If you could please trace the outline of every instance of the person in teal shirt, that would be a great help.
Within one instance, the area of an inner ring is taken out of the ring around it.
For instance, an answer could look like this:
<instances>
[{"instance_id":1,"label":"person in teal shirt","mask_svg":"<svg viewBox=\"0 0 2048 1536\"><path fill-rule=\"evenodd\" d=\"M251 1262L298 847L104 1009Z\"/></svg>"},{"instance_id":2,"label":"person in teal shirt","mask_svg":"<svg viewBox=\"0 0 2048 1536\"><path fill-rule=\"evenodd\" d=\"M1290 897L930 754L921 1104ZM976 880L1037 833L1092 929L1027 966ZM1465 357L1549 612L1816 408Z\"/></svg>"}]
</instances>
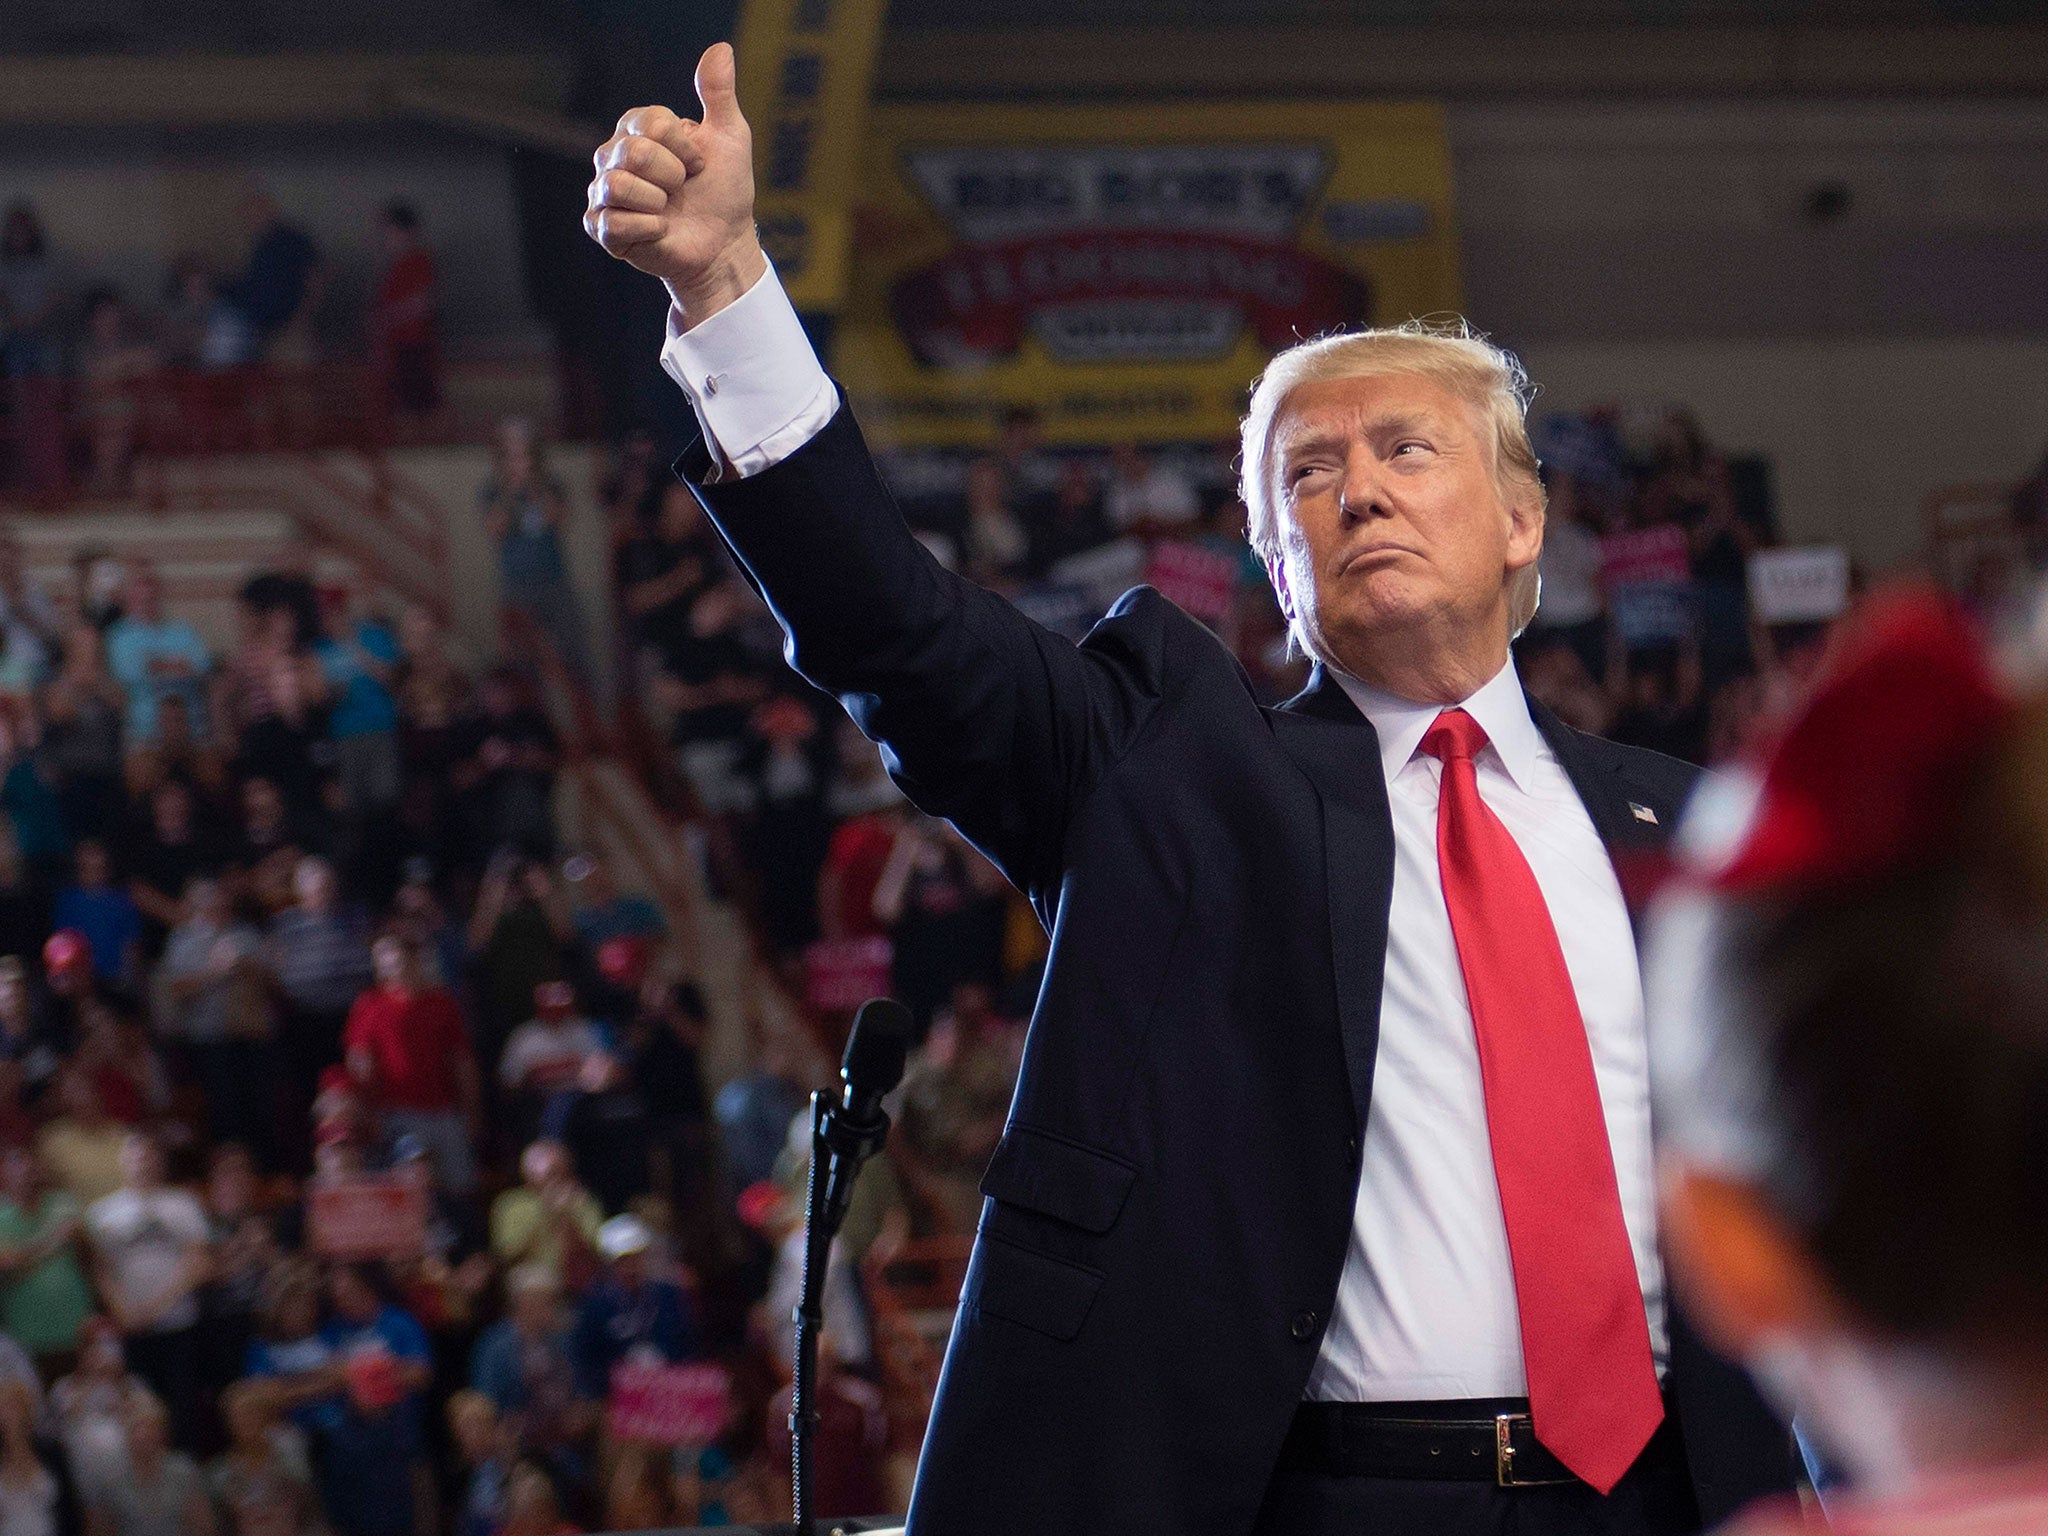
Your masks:
<instances>
[{"instance_id":1,"label":"person in teal shirt","mask_svg":"<svg viewBox=\"0 0 2048 1536\"><path fill-rule=\"evenodd\" d=\"M146 561L135 564L127 588L125 615L111 627L106 640L108 667L126 694L128 705L126 732L130 744L147 744L156 740L158 707L163 697L175 695L185 700L189 718L198 727L205 722L203 685L212 659L204 640L190 623L164 614L161 579Z\"/></svg>"},{"instance_id":2,"label":"person in teal shirt","mask_svg":"<svg viewBox=\"0 0 2048 1536\"><path fill-rule=\"evenodd\" d=\"M329 605L324 615L327 631L313 648L330 693L329 733L334 740L338 773L345 804L352 813L366 814L395 803L399 794L398 711L390 686L401 652L392 631L373 619L350 619L345 602Z\"/></svg>"},{"instance_id":3,"label":"person in teal shirt","mask_svg":"<svg viewBox=\"0 0 2048 1536\"><path fill-rule=\"evenodd\" d=\"M13 1148L0 1155L0 1325L40 1362L76 1352L83 1323L93 1310L92 1294L77 1256L76 1244L83 1214L75 1197L49 1187L39 1159L29 1149Z\"/></svg>"}]
</instances>

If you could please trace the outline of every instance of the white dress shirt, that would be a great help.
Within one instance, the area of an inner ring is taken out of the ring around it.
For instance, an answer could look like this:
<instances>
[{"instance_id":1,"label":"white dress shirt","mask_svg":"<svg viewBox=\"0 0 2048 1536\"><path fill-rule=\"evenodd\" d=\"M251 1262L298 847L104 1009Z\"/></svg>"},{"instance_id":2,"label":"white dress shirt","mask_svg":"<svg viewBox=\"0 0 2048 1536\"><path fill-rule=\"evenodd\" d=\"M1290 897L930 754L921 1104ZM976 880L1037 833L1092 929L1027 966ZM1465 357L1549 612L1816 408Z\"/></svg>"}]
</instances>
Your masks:
<instances>
[{"instance_id":1,"label":"white dress shirt","mask_svg":"<svg viewBox=\"0 0 2048 1536\"><path fill-rule=\"evenodd\" d=\"M1338 680L1378 733L1381 762L1358 767L1386 775L1395 841L1395 868L1375 1078L1349 1252L1308 1395L1317 1400L1387 1401L1522 1396L1526 1385L1511 1264L1492 1161L1476 1042L1436 859L1439 761L1416 750L1440 707L1408 703L1339 674ZM1479 790L1527 858L1552 915L1588 1034L1627 1226L1660 1373L1668 1360L1663 1274L1657 1248L1644 1007L1633 931L1611 862L1578 794L1533 722L1511 662L1464 705L1490 737L1475 761ZM661 362L688 396L721 474L754 475L792 454L829 422L839 400L771 268L741 299L686 331L672 313Z\"/></svg>"},{"instance_id":2,"label":"white dress shirt","mask_svg":"<svg viewBox=\"0 0 2048 1536\"><path fill-rule=\"evenodd\" d=\"M1375 1075L1349 1254L1307 1395L1318 1400L1423 1400L1526 1395L1526 1382L1508 1245L1492 1161L1475 1035L1438 867L1436 835L1441 762L1417 748L1442 707L1409 703L1337 673L1338 682L1376 729L1392 814L1395 864ZM1462 705L1490 738L1474 761L1480 797L1508 829L1534 873L1557 931L1588 1035L1627 1227L1660 1372L1668 1360L1662 1270L1657 1245L1645 1015L1634 935L1612 863L1582 801L1531 717L1512 662Z\"/></svg>"}]
</instances>

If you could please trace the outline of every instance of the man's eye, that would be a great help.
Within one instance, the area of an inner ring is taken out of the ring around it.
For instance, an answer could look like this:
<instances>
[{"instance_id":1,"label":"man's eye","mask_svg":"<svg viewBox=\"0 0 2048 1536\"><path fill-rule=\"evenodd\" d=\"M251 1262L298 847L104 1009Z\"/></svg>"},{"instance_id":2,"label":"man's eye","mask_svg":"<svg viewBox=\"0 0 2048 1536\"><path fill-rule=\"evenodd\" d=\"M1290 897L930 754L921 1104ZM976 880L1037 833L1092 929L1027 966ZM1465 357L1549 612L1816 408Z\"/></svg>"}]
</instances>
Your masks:
<instances>
[{"instance_id":1,"label":"man's eye","mask_svg":"<svg viewBox=\"0 0 2048 1536\"><path fill-rule=\"evenodd\" d=\"M1295 466L1290 472L1289 478L1291 483L1299 483L1308 476L1321 472L1325 466L1311 464Z\"/></svg>"},{"instance_id":2,"label":"man's eye","mask_svg":"<svg viewBox=\"0 0 2048 1536\"><path fill-rule=\"evenodd\" d=\"M1407 453L1411 450L1426 451L1430 446L1422 440L1407 440L1395 445L1394 456L1400 456Z\"/></svg>"}]
</instances>

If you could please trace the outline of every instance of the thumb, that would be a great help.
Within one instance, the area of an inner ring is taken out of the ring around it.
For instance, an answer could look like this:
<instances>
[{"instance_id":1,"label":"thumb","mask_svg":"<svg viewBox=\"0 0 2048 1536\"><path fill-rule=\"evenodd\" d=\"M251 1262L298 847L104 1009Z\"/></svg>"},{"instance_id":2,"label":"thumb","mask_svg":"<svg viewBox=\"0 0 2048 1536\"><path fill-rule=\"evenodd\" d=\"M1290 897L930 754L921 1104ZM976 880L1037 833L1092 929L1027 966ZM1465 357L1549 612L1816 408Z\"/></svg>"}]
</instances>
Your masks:
<instances>
[{"instance_id":1,"label":"thumb","mask_svg":"<svg viewBox=\"0 0 2048 1536\"><path fill-rule=\"evenodd\" d=\"M695 87L703 108L703 120L707 126L730 127L744 124L737 99L735 55L729 42L717 42L707 49L700 59L695 75Z\"/></svg>"}]
</instances>

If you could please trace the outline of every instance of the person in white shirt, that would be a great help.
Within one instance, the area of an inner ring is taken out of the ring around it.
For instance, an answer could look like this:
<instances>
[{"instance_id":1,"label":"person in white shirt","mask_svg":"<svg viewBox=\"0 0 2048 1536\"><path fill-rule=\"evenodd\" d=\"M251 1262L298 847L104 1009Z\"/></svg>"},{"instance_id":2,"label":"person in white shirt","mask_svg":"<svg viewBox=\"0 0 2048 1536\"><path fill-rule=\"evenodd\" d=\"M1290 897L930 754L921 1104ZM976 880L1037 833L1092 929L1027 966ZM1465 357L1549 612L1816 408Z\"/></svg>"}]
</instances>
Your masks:
<instances>
[{"instance_id":1,"label":"person in white shirt","mask_svg":"<svg viewBox=\"0 0 2048 1536\"><path fill-rule=\"evenodd\" d=\"M123 1186L89 1206L85 1225L94 1255L97 1284L123 1337L129 1365L167 1405L180 1438L190 1433L197 1396L197 1291L206 1276L209 1230L203 1207L190 1193L164 1185L164 1153L149 1132L133 1131L122 1145Z\"/></svg>"},{"instance_id":2,"label":"person in white shirt","mask_svg":"<svg viewBox=\"0 0 2048 1536\"><path fill-rule=\"evenodd\" d=\"M786 630L792 663L848 706L919 806L947 818L1031 899L1054 941L1006 1130L980 1185L987 1196L909 1512L918 1536L1102 1533L1682 1536L1791 1479L1785 1434L1725 1363L1706 1356L1665 1297L1652 1191L1645 1036L1633 933L1614 859L1661 844L1696 776L1686 765L1578 735L1525 699L1508 648L1535 611L1544 508L1519 364L1468 332L1415 327L1325 337L1282 353L1255 388L1242 433L1250 530L1298 644L1318 662L1310 688L1280 709L1263 708L1221 642L1150 589L1134 589L1077 648L931 560L903 526L839 392L814 354L754 235L751 139L722 44L699 64L700 121L641 107L598 152L585 227L608 251L667 283L672 307L663 359L704 429L679 466Z\"/></svg>"},{"instance_id":3,"label":"person in white shirt","mask_svg":"<svg viewBox=\"0 0 2048 1536\"><path fill-rule=\"evenodd\" d=\"M1200 516L1200 501L1192 481L1174 465L1148 456L1133 443L1124 442L1111 445L1112 473L1105 497L1105 509L1113 527L1119 532L1192 524Z\"/></svg>"},{"instance_id":4,"label":"person in white shirt","mask_svg":"<svg viewBox=\"0 0 2048 1536\"><path fill-rule=\"evenodd\" d=\"M578 1089L596 1065L608 1057L604 1037L593 1023L577 1014L574 990L568 982L551 981L535 987L535 1015L512 1031L500 1061L500 1078L505 1089L545 1096Z\"/></svg>"}]
</instances>

